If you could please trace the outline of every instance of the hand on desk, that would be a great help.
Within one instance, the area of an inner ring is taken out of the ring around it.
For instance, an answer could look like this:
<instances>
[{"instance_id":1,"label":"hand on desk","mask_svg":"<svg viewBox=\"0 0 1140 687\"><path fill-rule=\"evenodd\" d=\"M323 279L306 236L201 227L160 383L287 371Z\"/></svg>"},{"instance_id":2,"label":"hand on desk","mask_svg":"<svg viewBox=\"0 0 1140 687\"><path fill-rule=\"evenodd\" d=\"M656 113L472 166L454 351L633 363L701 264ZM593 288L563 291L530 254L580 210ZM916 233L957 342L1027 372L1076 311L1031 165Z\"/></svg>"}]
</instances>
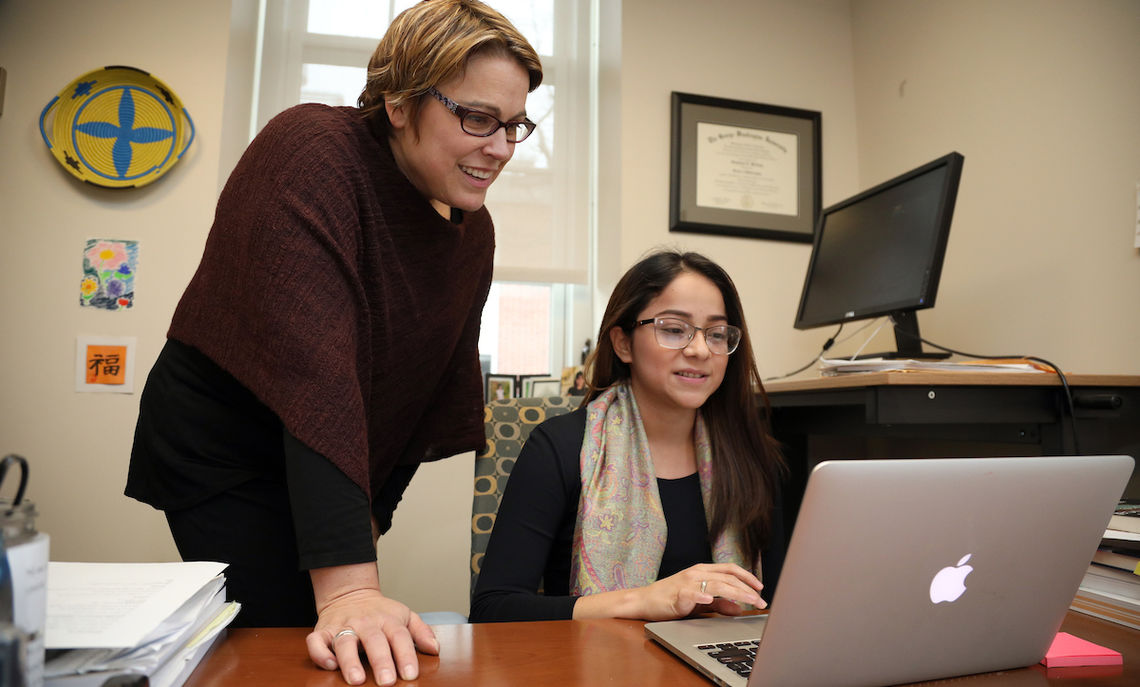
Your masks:
<instances>
[{"instance_id":1,"label":"hand on desk","mask_svg":"<svg viewBox=\"0 0 1140 687\"><path fill-rule=\"evenodd\" d=\"M418 677L418 659L415 650L438 655L439 646L432 629L404 604L380 593L374 563L319 569L311 571L317 603L318 619L316 626L306 639L310 657L317 666L330 670L340 669L345 681L354 685L363 684L366 675L360 657L362 648L372 668L377 684L384 685L395 684L398 675L407 681Z\"/></svg>"},{"instance_id":2,"label":"hand on desk","mask_svg":"<svg viewBox=\"0 0 1140 687\"><path fill-rule=\"evenodd\" d=\"M767 604L759 595L763 585L755 575L735 564L699 564L643 587L584 596L575 603L573 618L606 617L619 617L653 621L680 618L696 613L715 612L727 615L740 615L743 611L740 604L750 604L758 608L765 608Z\"/></svg>"}]
</instances>

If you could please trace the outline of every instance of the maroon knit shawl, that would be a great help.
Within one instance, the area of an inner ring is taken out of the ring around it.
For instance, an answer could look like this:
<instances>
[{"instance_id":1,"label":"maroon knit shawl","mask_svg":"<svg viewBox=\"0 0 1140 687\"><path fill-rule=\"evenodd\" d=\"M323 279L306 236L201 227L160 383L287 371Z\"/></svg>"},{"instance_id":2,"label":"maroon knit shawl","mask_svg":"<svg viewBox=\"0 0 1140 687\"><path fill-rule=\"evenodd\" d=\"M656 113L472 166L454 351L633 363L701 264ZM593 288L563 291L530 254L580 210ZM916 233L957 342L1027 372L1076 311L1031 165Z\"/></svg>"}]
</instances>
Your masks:
<instances>
[{"instance_id":1,"label":"maroon knit shawl","mask_svg":"<svg viewBox=\"0 0 1140 687\"><path fill-rule=\"evenodd\" d=\"M483 395L477 348L480 318L490 284L494 243L493 226L485 208L467 214L458 226L441 217L397 168L386 140L376 135L355 109L301 104L274 118L250 145L222 192L201 264L176 309L168 335L198 349L241 382L281 418L288 432L327 458L373 497L395 465L436 459L484 446Z\"/></svg>"}]
</instances>

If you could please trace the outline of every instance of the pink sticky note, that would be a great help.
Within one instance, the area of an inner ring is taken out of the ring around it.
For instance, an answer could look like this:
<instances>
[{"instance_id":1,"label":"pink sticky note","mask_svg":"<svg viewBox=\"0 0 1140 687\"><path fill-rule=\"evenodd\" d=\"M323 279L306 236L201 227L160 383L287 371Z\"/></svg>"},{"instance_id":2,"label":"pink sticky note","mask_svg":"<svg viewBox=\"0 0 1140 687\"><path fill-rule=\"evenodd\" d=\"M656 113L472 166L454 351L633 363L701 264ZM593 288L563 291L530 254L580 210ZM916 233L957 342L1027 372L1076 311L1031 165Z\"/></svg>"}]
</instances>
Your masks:
<instances>
[{"instance_id":1,"label":"pink sticky note","mask_svg":"<svg viewBox=\"0 0 1140 687\"><path fill-rule=\"evenodd\" d=\"M1077 666L1122 665L1122 655L1116 651L1074 636L1065 632L1059 632L1041 662L1048 668L1056 667Z\"/></svg>"}]
</instances>

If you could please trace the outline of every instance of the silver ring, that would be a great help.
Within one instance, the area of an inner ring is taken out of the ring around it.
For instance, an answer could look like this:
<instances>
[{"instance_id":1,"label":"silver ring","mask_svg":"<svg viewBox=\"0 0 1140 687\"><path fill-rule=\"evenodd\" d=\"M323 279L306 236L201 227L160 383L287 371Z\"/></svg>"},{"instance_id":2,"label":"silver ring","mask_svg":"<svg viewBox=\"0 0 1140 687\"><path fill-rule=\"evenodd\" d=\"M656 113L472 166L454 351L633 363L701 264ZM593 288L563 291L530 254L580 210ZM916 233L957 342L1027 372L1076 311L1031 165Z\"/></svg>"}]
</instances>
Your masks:
<instances>
[{"instance_id":1,"label":"silver ring","mask_svg":"<svg viewBox=\"0 0 1140 687\"><path fill-rule=\"evenodd\" d=\"M706 592L706 588L708 583L707 580L702 580L700 586L700 593L704 594Z\"/></svg>"},{"instance_id":2,"label":"silver ring","mask_svg":"<svg viewBox=\"0 0 1140 687\"><path fill-rule=\"evenodd\" d=\"M340 631L334 635L334 643L343 636L349 636L358 637L357 633L351 628L347 628Z\"/></svg>"}]
</instances>

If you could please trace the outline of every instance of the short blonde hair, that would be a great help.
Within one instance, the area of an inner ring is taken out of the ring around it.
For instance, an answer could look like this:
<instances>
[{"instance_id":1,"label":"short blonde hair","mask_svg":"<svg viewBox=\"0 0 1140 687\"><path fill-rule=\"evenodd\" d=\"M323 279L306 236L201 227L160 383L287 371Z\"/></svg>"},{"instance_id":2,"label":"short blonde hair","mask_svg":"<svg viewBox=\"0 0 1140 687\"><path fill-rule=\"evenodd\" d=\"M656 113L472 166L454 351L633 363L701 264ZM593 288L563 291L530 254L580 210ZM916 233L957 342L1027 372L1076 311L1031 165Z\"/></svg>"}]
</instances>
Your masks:
<instances>
[{"instance_id":1,"label":"short blonde hair","mask_svg":"<svg viewBox=\"0 0 1140 687\"><path fill-rule=\"evenodd\" d=\"M470 58L476 54L491 54L512 57L528 72L530 93L541 84L543 74L538 54L522 34L501 14L478 0L424 0L399 14L389 27L370 59L365 87L357 103L366 116L382 124L385 131L389 125L385 104L404 105L414 129L417 124L423 97L428 89L462 74Z\"/></svg>"}]
</instances>

